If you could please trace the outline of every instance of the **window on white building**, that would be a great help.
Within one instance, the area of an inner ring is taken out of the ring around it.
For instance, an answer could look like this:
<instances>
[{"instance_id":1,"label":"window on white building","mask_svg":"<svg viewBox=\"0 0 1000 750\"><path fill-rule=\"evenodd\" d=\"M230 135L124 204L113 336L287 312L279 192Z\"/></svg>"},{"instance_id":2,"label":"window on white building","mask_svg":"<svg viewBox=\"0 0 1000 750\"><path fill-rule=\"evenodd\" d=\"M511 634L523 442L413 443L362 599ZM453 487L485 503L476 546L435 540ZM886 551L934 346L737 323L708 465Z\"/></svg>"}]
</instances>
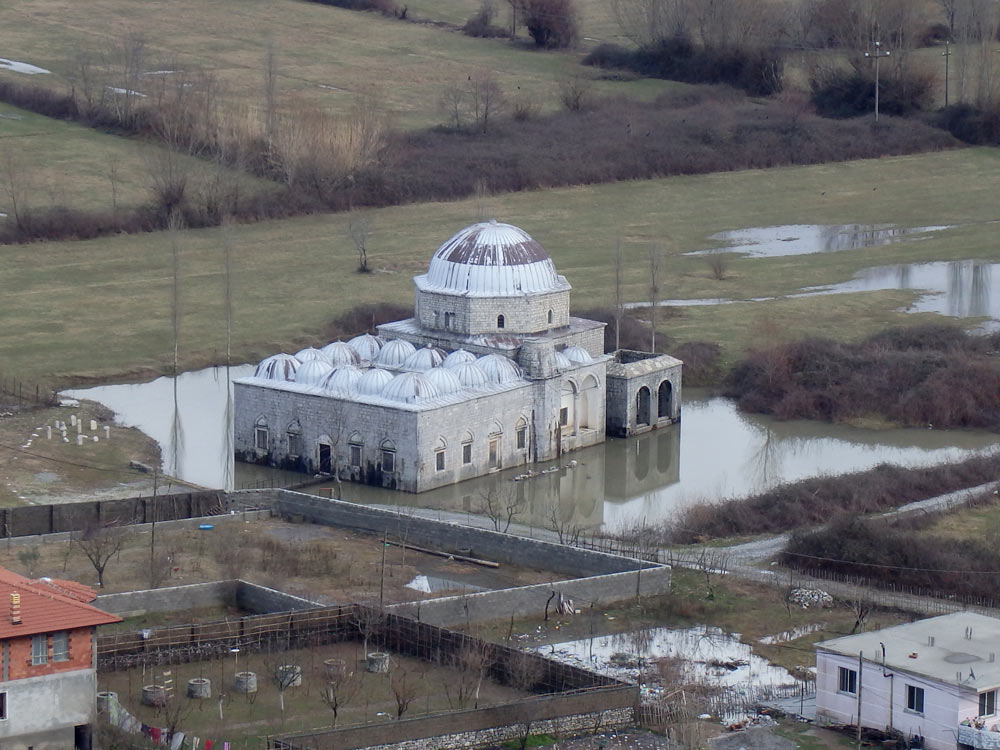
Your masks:
<instances>
[{"instance_id":1,"label":"window on white building","mask_svg":"<svg viewBox=\"0 0 1000 750\"><path fill-rule=\"evenodd\" d=\"M852 694L857 694L857 671L843 667L839 667L839 672L838 691L844 693Z\"/></svg>"},{"instance_id":2,"label":"window on white building","mask_svg":"<svg viewBox=\"0 0 1000 750\"><path fill-rule=\"evenodd\" d=\"M515 433L515 443L517 449L522 450L527 447L527 423L524 418L520 418L517 423Z\"/></svg>"},{"instance_id":3,"label":"window on white building","mask_svg":"<svg viewBox=\"0 0 1000 750\"><path fill-rule=\"evenodd\" d=\"M7 720L7 692L0 692L0 720Z\"/></svg>"},{"instance_id":4,"label":"window on white building","mask_svg":"<svg viewBox=\"0 0 1000 750\"><path fill-rule=\"evenodd\" d=\"M996 715L996 704L997 690L991 691L979 694L979 711L978 715L981 717Z\"/></svg>"},{"instance_id":5,"label":"window on white building","mask_svg":"<svg viewBox=\"0 0 1000 750\"><path fill-rule=\"evenodd\" d=\"M54 662L69 661L69 640L67 631L60 631L52 634L52 658Z\"/></svg>"},{"instance_id":6,"label":"window on white building","mask_svg":"<svg viewBox=\"0 0 1000 750\"><path fill-rule=\"evenodd\" d=\"M37 634L32 636L32 652L31 661L32 665L42 665L47 663L47 634Z\"/></svg>"},{"instance_id":7,"label":"window on white building","mask_svg":"<svg viewBox=\"0 0 1000 750\"><path fill-rule=\"evenodd\" d=\"M462 463L465 465L472 463L472 442L465 442L462 446Z\"/></svg>"},{"instance_id":8,"label":"window on white building","mask_svg":"<svg viewBox=\"0 0 1000 750\"><path fill-rule=\"evenodd\" d=\"M916 713L924 713L924 689L911 685L906 685L906 705L907 709Z\"/></svg>"},{"instance_id":9,"label":"window on white building","mask_svg":"<svg viewBox=\"0 0 1000 750\"><path fill-rule=\"evenodd\" d=\"M254 445L257 450L267 451L269 443L269 433L267 421L262 417L255 422L254 439Z\"/></svg>"},{"instance_id":10,"label":"window on white building","mask_svg":"<svg viewBox=\"0 0 1000 750\"><path fill-rule=\"evenodd\" d=\"M382 472L391 474L395 472L395 446L393 441L386 439L380 444L381 452L381 458Z\"/></svg>"},{"instance_id":11,"label":"window on white building","mask_svg":"<svg viewBox=\"0 0 1000 750\"><path fill-rule=\"evenodd\" d=\"M435 461L436 471L443 471L445 468L445 450L439 450L435 452Z\"/></svg>"}]
</instances>

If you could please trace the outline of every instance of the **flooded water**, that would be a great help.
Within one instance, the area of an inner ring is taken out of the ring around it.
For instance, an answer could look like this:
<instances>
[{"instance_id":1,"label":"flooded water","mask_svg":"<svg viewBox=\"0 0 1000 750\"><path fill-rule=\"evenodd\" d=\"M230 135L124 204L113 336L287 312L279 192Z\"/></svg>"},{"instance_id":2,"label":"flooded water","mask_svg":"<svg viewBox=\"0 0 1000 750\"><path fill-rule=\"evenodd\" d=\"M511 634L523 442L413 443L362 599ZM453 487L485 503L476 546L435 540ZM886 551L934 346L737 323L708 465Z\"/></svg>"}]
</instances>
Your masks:
<instances>
[{"instance_id":1,"label":"flooded water","mask_svg":"<svg viewBox=\"0 0 1000 750\"><path fill-rule=\"evenodd\" d=\"M700 626L678 629L664 627L638 630L626 633L599 636L535 647L536 651L564 662L588 668L613 677L639 682L642 678L641 670L657 659L678 659L682 681L717 687L732 687L750 684L757 687L772 688L797 686L801 682L786 670L753 653L751 646L741 642L738 634L728 633L716 627Z\"/></svg>"},{"instance_id":2,"label":"flooded water","mask_svg":"<svg viewBox=\"0 0 1000 750\"><path fill-rule=\"evenodd\" d=\"M790 480L869 468L883 462L912 466L957 460L990 448L999 440L992 432L910 429L870 430L810 421L777 421L764 416L741 414L733 402L687 388L681 423L631 439L613 439L563 458L561 462L534 467L540 469L556 466L557 470L515 482L524 467L513 467L501 472L417 495L343 483L343 499L386 506L414 506L455 513L475 513L483 495L493 484L511 482L526 508L517 521L544 528L559 524L615 530L645 519L648 523L669 518L679 507L692 501L744 496ZM166 472L193 483L212 488L253 484L284 486L307 480L306 476L242 464L232 465L224 368L208 368L178 377L179 441L173 442L173 381L164 377L145 384L114 385L68 391L64 395L98 401L115 411L120 422L141 429L161 445ZM231 378L248 375L251 366L231 367Z\"/></svg>"},{"instance_id":3,"label":"flooded water","mask_svg":"<svg viewBox=\"0 0 1000 750\"><path fill-rule=\"evenodd\" d=\"M463 593L470 593L487 590L484 587L440 577L421 574L414 577L405 587L424 593L450 592Z\"/></svg>"},{"instance_id":4,"label":"flooded water","mask_svg":"<svg viewBox=\"0 0 1000 750\"><path fill-rule=\"evenodd\" d=\"M718 253L738 253L756 257L774 257L833 252L892 244L903 240L922 239L931 233L950 229L950 226L901 227L890 224L849 224L845 225L787 225L768 227L756 227L718 233L710 236L710 240L724 241L728 245L687 253L687 255L702 255Z\"/></svg>"}]
</instances>

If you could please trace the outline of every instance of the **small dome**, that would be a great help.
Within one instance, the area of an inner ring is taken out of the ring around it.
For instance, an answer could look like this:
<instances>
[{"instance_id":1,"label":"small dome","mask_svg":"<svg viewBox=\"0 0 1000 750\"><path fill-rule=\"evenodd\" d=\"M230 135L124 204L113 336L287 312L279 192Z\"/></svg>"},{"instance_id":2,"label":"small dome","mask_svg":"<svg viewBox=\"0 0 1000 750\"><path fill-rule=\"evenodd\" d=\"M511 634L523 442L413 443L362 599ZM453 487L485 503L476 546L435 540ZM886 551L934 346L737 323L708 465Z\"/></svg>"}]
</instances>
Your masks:
<instances>
[{"instance_id":1,"label":"small dome","mask_svg":"<svg viewBox=\"0 0 1000 750\"><path fill-rule=\"evenodd\" d=\"M425 372L440 365L443 361L445 357L444 351L438 348L428 345L418 349L407 357L400 368L407 371L421 372Z\"/></svg>"},{"instance_id":2,"label":"small dome","mask_svg":"<svg viewBox=\"0 0 1000 750\"><path fill-rule=\"evenodd\" d=\"M424 373L425 379L435 387L439 393L443 395L460 391L463 387L461 382L453 370L440 367L435 367Z\"/></svg>"},{"instance_id":3,"label":"small dome","mask_svg":"<svg viewBox=\"0 0 1000 750\"><path fill-rule=\"evenodd\" d=\"M393 400L409 403L414 403L439 395L437 390L421 373L405 372L394 377L385 387L381 393L382 397Z\"/></svg>"},{"instance_id":4,"label":"small dome","mask_svg":"<svg viewBox=\"0 0 1000 750\"><path fill-rule=\"evenodd\" d=\"M384 343L380 337L365 333L349 340L348 345L356 351L362 361L366 362L370 362L374 361Z\"/></svg>"},{"instance_id":5,"label":"small dome","mask_svg":"<svg viewBox=\"0 0 1000 750\"><path fill-rule=\"evenodd\" d=\"M394 375L386 370L378 368L373 368L364 372L358 380L356 385L359 394L370 396L378 396L389 382L393 379Z\"/></svg>"},{"instance_id":6,"label":"small dome","mask_svg":"<svg viewBox=\"0 0 1000 750\"><path fill-rule=\"evenodd\" d=\"M576 346L569 346L564 349L562 353L570 362L577 364L586 364L592 362L593 360L592 356L583 348Z\"/></svg>"},{"instance_id":7,"label":"small dome","mask_svg":"<svg viewBox=\"0 0 1000 750\"><path fill-rule=\"evenodd\" d=\"M331 362L334 366L347 365L359 365L361 359L357 351L348 344L341 341L335 341L323 347L321 351Z\"/></svg>"},{"instance_id":8,"label":"small dome","mask_svg":"<svg viewBox=\"0 0 1000 750\"><path fill-rule=\"evenodd\" d=\"M478 387L485 385L489 382L489 379L481 367L475 362L461 364L451 369L458 379L463 387L471 388Z\"/></svg>"},{"instance_id":9,"label":"small dome","mask_svg":"<svg viewBox=\"0 0 1000 750\"><path fill-rule=\"evenodd\" d=\"M554 354L555 367L560 370L563 370L572 368L572 362L561 352L556 351Z\"/></svg>"},{"instance_id":10,"label":"small dome","mask_svg":"<svg viewBox=\"0 0 1000 750\"><path fill-rule=\"evenodd\" d=\"M493 220L469 226L455 234L436 251L431 260L427 274L415 279L418 287L445 293L479 296L515 296L568 289L565 279L557 274L552 260L541 245L520 228Z\"/></svg>"},{"instance_id":11,"label":"small dome","mask_svg":"<svg viewBox=\"0 0 1000 750\"><path fill-rule=\"evenodd\" d=\"M459 349L448 354L442 363L442 366L446 368L454 368L461 364L475 361L476 357L474 354L463 349Z\"/></svg>"},{"instance_id":12,"label":"small dome","mask_svg":"<svg viewBox=\"0 0 1000 750\"><path fill-rule=\"evenodd\" d=\"M398 369L402 366L407 357L416 351L414 345L408 341L401 339L395 339L386 343L378 353L374 361L378 366Z\"/></svg>"},{"instance_id":13,"label":"small dome","mask_svg":"<svg viewBox=\"0 0 1000 750\"><path fill-rule=\"evenodd\" d=\"M329 357L322 351L313 347L309 347L300 351L295 354L295 358L299 360L302 364L309 361L320 360L329 361Z\"/></svg>"},{"instance_id":14,"label":"small dome","mask_svg":"<svg viewBox=\"0 0 1000 750\"><path fill-rule=\"evenodd\" d=\"M355 389L358 382L362 376L361 370L352 365L341 365L327 374L319 384L326 391L337 393L348 393Z\"/></svg>"},{"instance_id":15,"label":"small dome","mask_svg":"<svg viewBox=\"0 0 1000 750\"><path fill-rule=\"evenodd\" d=\"M305 361L297 370L295 374L295 382L305 385L319 385L324 378L333 371L333 367L326 358Z\"/></svg>"},{"instance_id":16,"label":"small dome","mask_svg":"<svg viewBox=\"0 0 1000 750\"><path fill-rule=\"evenodd\" d=\"M301 364L299 360L289 354L281 353L269 357L261 361L258 365L254 373L255 377L265 378L272 380L294 381L296 372Z\"/></svg>"},{"instance_id":17,"label":"small dome","mask_svg":"<svg viewBox=\"0 0 1000 750\"><path fill-rule=\"evenodd\" d=\"M521 372L519 367L509 359L501 355L495 354L490 354L478 359L476 364L480 367L490 381L495 383L502 384L514 381L521 378Z\"/></svg>"}]
</instances>

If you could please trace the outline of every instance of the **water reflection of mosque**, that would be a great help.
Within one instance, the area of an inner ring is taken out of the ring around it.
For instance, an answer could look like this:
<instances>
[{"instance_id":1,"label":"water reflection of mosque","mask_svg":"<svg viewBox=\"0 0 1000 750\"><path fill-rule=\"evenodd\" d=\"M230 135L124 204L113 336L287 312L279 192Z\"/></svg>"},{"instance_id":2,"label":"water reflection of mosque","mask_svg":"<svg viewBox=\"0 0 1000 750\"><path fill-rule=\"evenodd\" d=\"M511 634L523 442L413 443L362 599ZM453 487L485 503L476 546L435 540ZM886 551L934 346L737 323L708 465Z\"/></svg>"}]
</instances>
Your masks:
<instances>
[{"instance_id":1,"label":"water reflection of mosque","mask_svg":"<svg viewBox=\"0 0 1000 750\"><path fill-rule=\"evenodd\" d=\"M674 425L627 439L614 439L574 452L571 458L563 455L562 460L540 465L530 478L521 478L525 467L518 467L489 476L429 491L416 496L381 493L375 488L351 486L348 498L359 502L385 505L388 501L451 512L476 513L482 510L485 494L492 490L511 493L519 500L519 512L514 522L542 528L562 527L592 530L604 525L605 503L623 503L655 492L680 480L680 425Z\"/></svg>"}]
</instances>

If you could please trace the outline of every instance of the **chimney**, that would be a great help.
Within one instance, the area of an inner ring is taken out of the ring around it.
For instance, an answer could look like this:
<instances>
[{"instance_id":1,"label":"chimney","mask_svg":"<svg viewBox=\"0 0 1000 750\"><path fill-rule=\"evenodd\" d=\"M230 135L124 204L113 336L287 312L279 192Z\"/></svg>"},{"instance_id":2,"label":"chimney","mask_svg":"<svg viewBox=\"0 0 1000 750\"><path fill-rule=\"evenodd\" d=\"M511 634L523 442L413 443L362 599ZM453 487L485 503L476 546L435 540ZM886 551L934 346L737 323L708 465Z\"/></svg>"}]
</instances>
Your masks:
<instances>
[{"instance_id":1,"label":"chimney","mask_svg":"<svg viewBox=\"0 0 1000 750\"><path fill-rule=\"evenodd\" d=\"M16 592L12 592L10 595L10 619L12 624L16 625L22 623L20 608L20 594Z\"/></svg>"}]
</instances>

